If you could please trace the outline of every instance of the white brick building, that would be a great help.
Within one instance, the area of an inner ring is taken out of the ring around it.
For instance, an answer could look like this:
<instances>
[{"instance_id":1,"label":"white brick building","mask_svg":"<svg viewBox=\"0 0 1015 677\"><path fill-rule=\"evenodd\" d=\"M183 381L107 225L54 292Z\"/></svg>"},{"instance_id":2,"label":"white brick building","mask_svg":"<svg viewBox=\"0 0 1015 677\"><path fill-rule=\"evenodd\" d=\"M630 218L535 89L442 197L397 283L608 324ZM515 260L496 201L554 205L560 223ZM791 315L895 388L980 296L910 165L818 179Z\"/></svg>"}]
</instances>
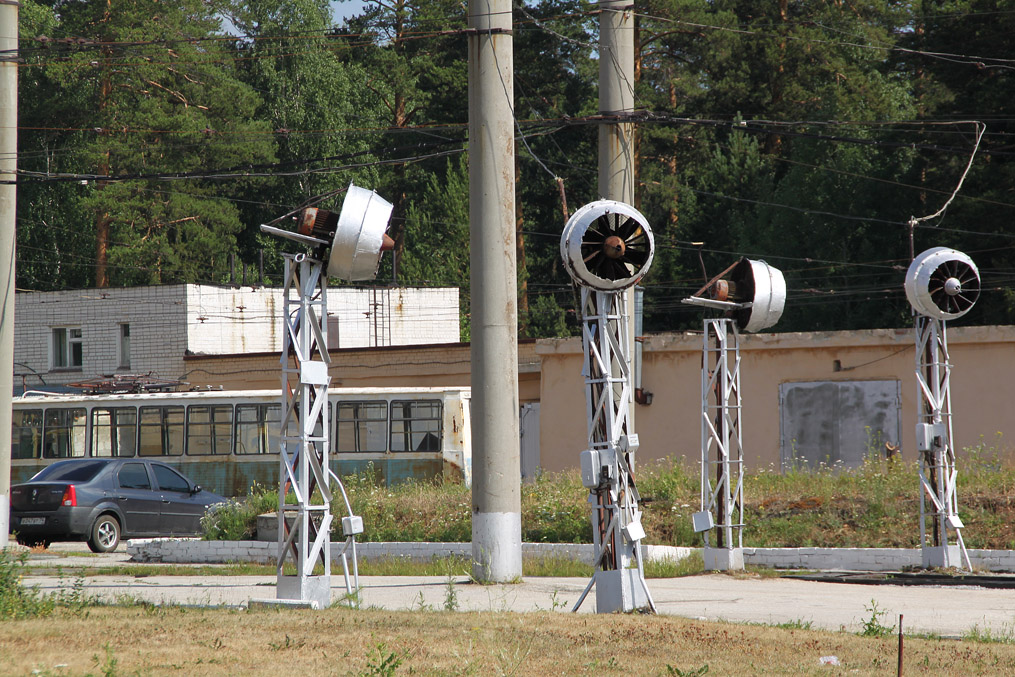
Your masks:
<instances>
[{"instance_id":1,"label":"white brick building","mask_svg":"<svg viewBox=\"0 0 1015 677\"><path fill-rule=\"evenodd\" d=\"M148 374L167 379L179 378L185 373L184 358L187 354L226 355L281 351L281 288L225 287L188 284L147 287L92 289L52 292L21 292L16 295L15 322L15 388L59 385L121 373ZM456 342L460 341L458 288L369 288L331 287L328 291L330 349Z\"/></svg>"}]
</instances>

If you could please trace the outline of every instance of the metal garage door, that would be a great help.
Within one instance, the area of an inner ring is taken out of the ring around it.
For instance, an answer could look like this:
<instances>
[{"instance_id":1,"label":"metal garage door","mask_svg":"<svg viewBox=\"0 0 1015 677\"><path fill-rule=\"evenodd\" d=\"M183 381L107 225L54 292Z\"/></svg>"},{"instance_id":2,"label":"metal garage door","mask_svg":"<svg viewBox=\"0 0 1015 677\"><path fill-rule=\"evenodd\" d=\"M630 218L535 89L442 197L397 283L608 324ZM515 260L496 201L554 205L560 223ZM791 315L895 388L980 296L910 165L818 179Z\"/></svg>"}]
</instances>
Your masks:
<instances>
[{"instance_id":1,"label":"metal garage door","mask_svg":"<svg viewBox=\"0 0 1015 677\"><path fill-rule=\"evenodd\" d=\"M782 467L813 467L823 462L826 466L838 463L847 467L859 467L868 453L883 456L886 442L898 446L900 438L900 417L901 385L898 380L877 381L833 381L780 383L780 427Z\"/></svg>"}]
</instances>

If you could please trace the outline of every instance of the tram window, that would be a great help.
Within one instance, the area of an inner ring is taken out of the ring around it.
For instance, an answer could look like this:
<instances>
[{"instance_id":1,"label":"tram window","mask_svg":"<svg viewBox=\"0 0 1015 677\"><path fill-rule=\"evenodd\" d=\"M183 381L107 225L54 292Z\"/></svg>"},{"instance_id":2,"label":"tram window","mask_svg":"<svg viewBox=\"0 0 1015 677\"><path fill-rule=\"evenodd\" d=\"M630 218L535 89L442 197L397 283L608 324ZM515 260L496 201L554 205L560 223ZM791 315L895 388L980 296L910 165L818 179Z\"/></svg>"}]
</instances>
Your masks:
<instances>
[{"instance_id":1,"label":"tram window","mask_svg":"<svg viewBox=\"0 0 1015 677\"><path fill-rule=\"evenodd\" d=\"M40 459L42 447L43 414L41 409L29 409L13 411L12 428L12 459Z\"/></svg>"},{"instance_id":2,"label":"tram window","mask_svg":"<svg viewBox=\"0 0 1015 677\"><path fill-rule=\"evenodd\" d=\"M232 405L192 405L187 408L187 455L221 455L230 453L230 448L233 410Z\"/></svg>"},{"instance_id":3,"label":"tram window","mask_svg":"<svg viewBox=\"0 0 1015 677\"><path fill-rule=\"evenodd\" d=\"M44 419L44 458L69 458L85 456L86 424L86 410L82 408L62 409L51 408L45 410Z\"/></svg>"},{"instance_id":4,"label":"tram window","mask_svg":"<svg viewBox=\"0 0 1015 677\"><path fill-rule=\"evenodd\" d=\"M442 404L440 400L425 400L421 401L391 401L391 452L417 451L428 451L433 452L441 450L442 419Z\"/></svg>"},{"instance_id":5,"label":"tram window","mask_svg":"<svg viewBox=\"0 0 1015 677\"><path fill-rule=\"evenodd\" d=\"M258 454L277 453L279 449L279 429L281 413L281 405L249 404L239 404L236 408L236 419L235 454Z\"/></svg>"},{"instance_id":6,"label":"tram window","mask_svg":"<svg viewBox=\"0 0 1015 677\"><path fill-rule=\"evenodd\" d=\"M139 456L174 456L182 454L184 445L184 406L148 406L140 408L140 431Z\"/></svg>"},{"instance_id":7,"label":"tram window","mask_svg":"<svg viewBox=\"0 0 1015 677\"><path fill-rule=\"evenodd\" d=\"M337 413L337 443L336 448L338 452L387 452L387 401L368 401L366 402L339 402Z\"/></svg>"},{"instance_id":8,"label":"tram window","mask_svg":"<svg viewBox=\"0 0 1015 677\"><path fill-rule=\"evenodd\" d=\"M117 407L115 408L97 408L92 410L92 438L91 455L95 457L132 457L136 455L137 419L137 410L133 407Z\"/></svg>"}]
</instances>

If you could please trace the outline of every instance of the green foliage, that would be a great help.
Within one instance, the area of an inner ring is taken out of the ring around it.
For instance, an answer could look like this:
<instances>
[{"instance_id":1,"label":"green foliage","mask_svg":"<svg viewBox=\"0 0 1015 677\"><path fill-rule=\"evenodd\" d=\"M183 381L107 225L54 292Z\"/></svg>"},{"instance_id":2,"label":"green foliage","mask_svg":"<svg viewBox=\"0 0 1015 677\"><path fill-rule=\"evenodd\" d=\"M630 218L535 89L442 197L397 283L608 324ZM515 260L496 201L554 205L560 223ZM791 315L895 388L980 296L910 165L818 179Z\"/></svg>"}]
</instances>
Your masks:
<instances>
[{"instance_id":1,"label":"green foliage","mask_svg":"<svg viewBox=\"0 0 1015 677\"><path fill-rule=\"evenodd\" d=\"M571 543L585 543L591 540L591 527L586 500L588 492L581 484L576 472L557 475L540 474L532 484L522 485L522 519L523 539L532 542Z\"/></svg>"},{"instance_id":2,"label":"green foliage","mask_svg":"<svg viewBox=\"0 0 1015 677\"><path fill-rule=\"evenodd\" d=\"M258 514L278 511L278 491L255 483L250 488L246 497L231 500L226 503L214 506L200 519L204 540L251 540L256 538L256 523Z\"/></svg>"},{"instance_id":3,"label":"green foliage","mask_svg":"<svg viewBox=\"0 0 1015 677\"><path fill-rule=\"evenodd\" d=\"M359 674L364 677L386 677L395 674L397 670L410 655L408 651L396 652L387 650L387 646L382 642L377 644L373 647L368 655L367 660L366 669Z\"/></svg>"},{"instance_id":4,"label":"green foliage","mask_svg":"<svg viewBox=\"0 0 1015 677\"><path fill-rule=\"evenodd\" d=\"M16 554L11 548L0 549L0 620L11 620L50 615L55 607L54 600L43 597L36 588L26 588L22 582L28 553Z\"/></svg>"},{"instance_id":5,"label":"green foliage","mask_svg":"<svg viewBox=\"0 0 1015 677\"><path fill-rule=\"evenodd\" d=\"M886 617L889 612L879 607L875 599L872 599L869 607L865 604L864 609L870 613L870 617L863 621L863 628L858 634L865 637L886 637L894 632L895 626L886 626L882 623L882 619Z\"/></svg>"},{"instance_id":6,"label":"green foliage","mask_svg":"<svg viewBox=\"0 0 1015 677\"><path fill-rule=\"evenodd\" d=\"M140 0L108 12L105 5L93 3L60 3L57 22L33 9L29 16L33 29L51 28L50 40L70 39L57 55L40 49L32 52L24 70L31 87L20 87L22 125L28 130L19 141L22 170L113 178L109 181L96 180L57 186L27 179L19 191L19 242L48 264L50 274L40 279L34 266L18 270L19 279L29 288L58 288L64 281L51 273L66 264L92 270L94 282L120 285L222 280L224 274L242 224L228 193L243 191L244 182L235 178L226 185L196 176L172 191L159 176L182 173L211 174L273 159L264 123L253 119L258 95L236 77L226 41L206 39L220 30L220 20L206 3L190 0L169 4ZM44 231L53 227L81 233L53 252L43 249L49 237Z\"/></svg>"}]
</instances>

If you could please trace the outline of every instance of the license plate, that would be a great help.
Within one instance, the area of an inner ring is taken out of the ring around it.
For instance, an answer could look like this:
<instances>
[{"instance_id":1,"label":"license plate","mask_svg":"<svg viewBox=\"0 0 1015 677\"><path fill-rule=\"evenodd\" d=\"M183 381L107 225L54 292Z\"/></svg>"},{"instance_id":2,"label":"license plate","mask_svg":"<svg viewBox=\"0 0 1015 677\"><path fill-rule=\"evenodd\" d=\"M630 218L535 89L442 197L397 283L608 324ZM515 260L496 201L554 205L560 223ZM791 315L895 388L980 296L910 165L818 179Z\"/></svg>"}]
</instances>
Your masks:
<instances>
[{"instance_id":1,"label":"license plate","mask_svg":"<svg viewBox=\"0 0 1015 677\"><path fill-rule=\"evenodd\" d=\"M21 525L24 526L45 525L45 517L23 517L20 521Z\"/></svg>"}]
</instances>

